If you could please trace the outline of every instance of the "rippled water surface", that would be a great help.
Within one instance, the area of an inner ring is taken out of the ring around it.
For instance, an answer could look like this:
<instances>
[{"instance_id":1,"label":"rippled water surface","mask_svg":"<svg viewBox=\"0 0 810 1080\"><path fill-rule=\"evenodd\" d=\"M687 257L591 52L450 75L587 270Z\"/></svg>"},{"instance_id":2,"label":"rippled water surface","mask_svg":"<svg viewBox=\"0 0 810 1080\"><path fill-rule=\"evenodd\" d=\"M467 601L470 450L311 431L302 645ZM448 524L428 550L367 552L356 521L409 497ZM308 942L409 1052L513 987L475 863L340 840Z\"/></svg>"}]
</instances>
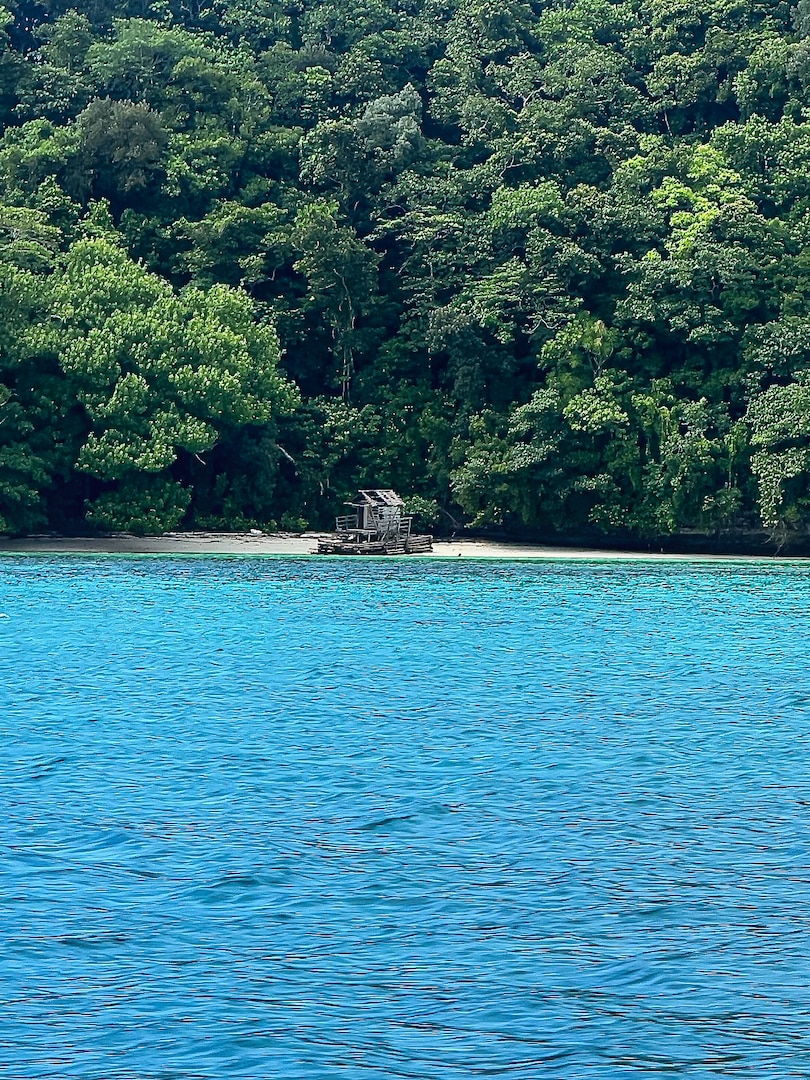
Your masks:
<instances>
[{"instance_id":1,"label":"rippled water surface","mask_svg":"<svg viewBox=\"0 0 810 1080\"><path fill-rule=\"evenodd\" d=\"M0 1076L12 1078L439 1078L810 1077L810 800L808 636L810 569L790 564L543 563L338 560L10 557L0 560L0 958Z\"/></svg>"}]
</instances>

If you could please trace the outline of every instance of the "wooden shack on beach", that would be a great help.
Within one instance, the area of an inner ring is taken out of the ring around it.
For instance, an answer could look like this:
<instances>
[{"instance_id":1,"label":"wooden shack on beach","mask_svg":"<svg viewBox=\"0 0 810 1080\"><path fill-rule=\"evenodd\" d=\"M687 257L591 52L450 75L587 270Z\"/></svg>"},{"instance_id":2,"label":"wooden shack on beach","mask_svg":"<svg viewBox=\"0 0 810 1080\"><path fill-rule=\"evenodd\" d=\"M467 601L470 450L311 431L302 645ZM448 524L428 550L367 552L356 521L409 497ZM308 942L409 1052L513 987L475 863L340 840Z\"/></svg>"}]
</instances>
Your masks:
<instances>
[{"instance_id":1,"label":"wooden shack on beach","mask_svg":"<svg viewBox=\"0 0 810 1080\"><path fill-rule=\"evenodd\" d=\"M353 500L347 504L348 512L337 517L335 535L318 541L318 554L360 555L365 554L405 554L430 552L432 548L432 536L412 534L412 517L404 514L404 501L392 489L365 489L359 491Z\"/></svg>"}]
</instances>

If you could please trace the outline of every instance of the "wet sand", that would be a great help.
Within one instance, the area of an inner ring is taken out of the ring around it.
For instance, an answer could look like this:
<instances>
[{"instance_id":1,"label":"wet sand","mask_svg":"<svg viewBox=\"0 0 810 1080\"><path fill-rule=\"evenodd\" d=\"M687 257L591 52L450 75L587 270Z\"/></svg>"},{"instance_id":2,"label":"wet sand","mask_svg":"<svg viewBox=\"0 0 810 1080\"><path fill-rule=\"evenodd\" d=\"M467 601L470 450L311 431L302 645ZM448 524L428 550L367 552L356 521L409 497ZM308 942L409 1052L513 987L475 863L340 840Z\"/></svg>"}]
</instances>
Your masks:
<instances>
[{"instance_id":1,"label":"wet sand","mask_svg":"<svg viewBox=\"0 0 810 1080\"><path fill-rule=\"evenodd\" d=\"M20 539L0 538L0 554L147 555L303 556L316 554L318 537L329 535L323 533L275 534L186 532L166 534L160 537L137 537L124 533L92 538L74 537L35 536ZM685 555L548 546L475 539L435 540L432 554L404 556L409 559L431 558L608 560L613 561L683 561L772 560L772 556Z\"/></svg>"}]
</instances>

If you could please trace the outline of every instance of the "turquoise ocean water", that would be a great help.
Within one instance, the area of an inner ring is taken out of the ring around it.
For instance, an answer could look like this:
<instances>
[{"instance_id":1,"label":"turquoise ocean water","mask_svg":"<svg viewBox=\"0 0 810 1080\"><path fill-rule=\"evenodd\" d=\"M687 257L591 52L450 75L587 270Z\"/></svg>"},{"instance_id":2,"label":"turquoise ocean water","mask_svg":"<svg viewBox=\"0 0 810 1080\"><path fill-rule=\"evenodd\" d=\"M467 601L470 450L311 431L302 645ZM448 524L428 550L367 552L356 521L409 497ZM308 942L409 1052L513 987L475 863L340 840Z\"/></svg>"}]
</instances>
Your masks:
<instances>
[{"instance_id":1,"label":"turquoise ocean water","mask_svg":"<svg viewBox=\"0 0 810 1080\"><path fill-rule=\"evenodd\" d=\"M810 569L800 565L266 559L5 557L0 572L0 1077L111 1080L262 1078L511 1078L810 1077Z\"/></svg>"}]
</instances>

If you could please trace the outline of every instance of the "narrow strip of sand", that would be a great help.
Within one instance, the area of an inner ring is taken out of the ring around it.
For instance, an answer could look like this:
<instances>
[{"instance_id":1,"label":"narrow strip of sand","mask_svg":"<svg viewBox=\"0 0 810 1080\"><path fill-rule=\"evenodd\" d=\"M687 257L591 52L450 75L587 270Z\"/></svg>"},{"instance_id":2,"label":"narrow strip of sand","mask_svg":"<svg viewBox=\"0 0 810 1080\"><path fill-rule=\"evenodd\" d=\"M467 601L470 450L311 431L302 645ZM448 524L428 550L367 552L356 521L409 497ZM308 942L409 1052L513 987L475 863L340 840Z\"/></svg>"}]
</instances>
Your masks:
<instances>
[{"instance_id":1,"label":"narrow strip of sand","mask_svg":"<svg viewBox=\"0 0 810 1080\"><path fill-rule=\"evenodd\" d=\"M139 537L123 534L89 538L79 537L36 536L22 538L0 538L0 554L131 555L307 556L315 554L318 540L324 533L285 534L178 532L156 537ZM772 556L687 555L548 546L477 539L434 540L433 552L429 555L391 556L386 558L406 558L411 561L424 558L608 560L615 561L683 561L772 560Z\"/></svg>"}]
</instances>

